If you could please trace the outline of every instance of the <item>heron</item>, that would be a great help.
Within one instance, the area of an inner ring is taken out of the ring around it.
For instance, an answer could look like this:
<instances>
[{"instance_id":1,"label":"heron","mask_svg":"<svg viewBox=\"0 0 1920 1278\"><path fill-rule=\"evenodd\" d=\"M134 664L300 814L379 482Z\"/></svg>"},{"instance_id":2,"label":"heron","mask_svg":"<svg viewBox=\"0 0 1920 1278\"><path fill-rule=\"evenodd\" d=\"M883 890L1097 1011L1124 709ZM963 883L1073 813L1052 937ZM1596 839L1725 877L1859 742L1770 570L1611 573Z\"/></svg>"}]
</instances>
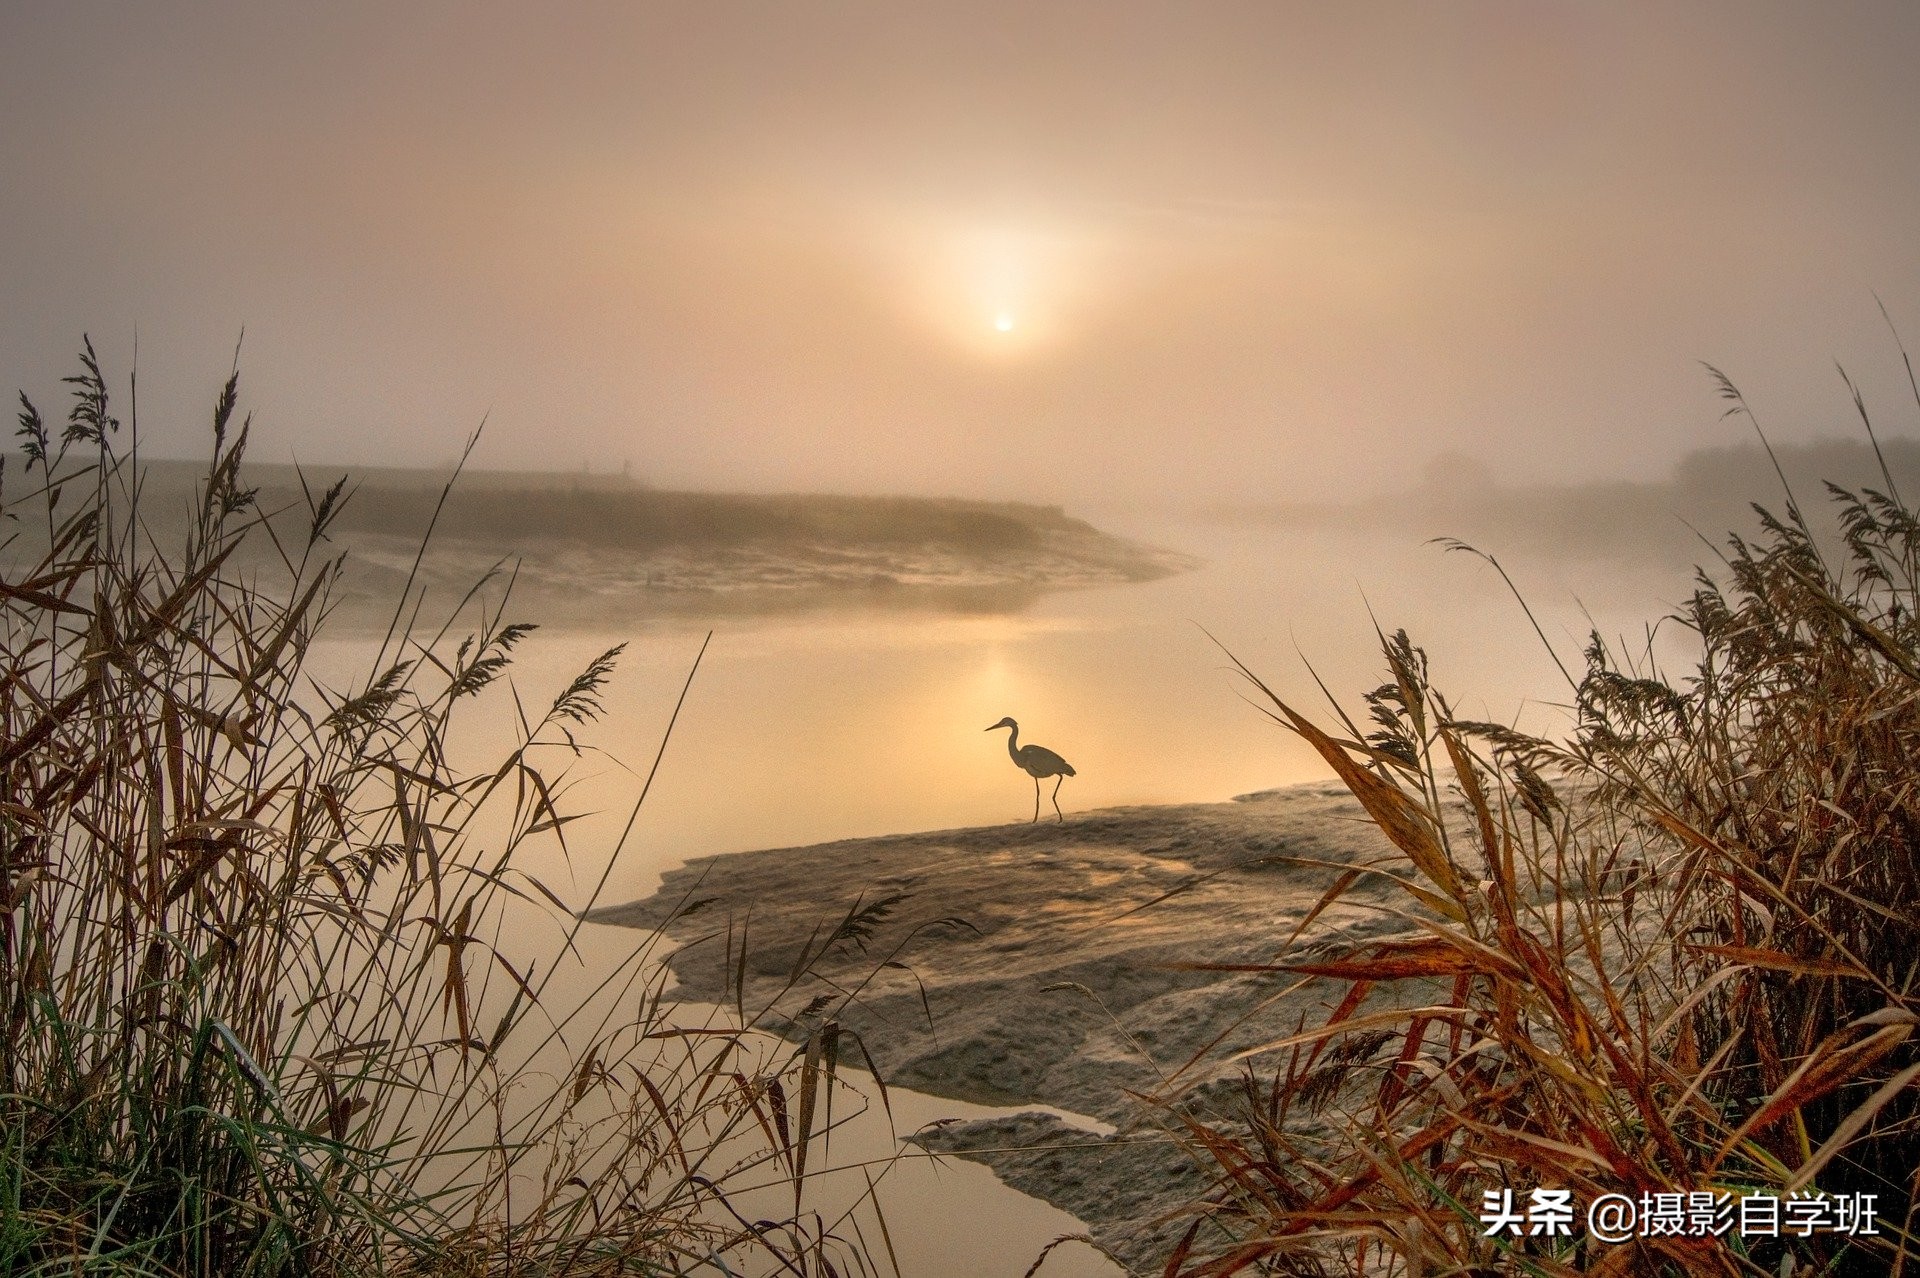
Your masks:
<instances>
[{"instance_id":1,"label":"heron","mask_svg":"<svg viewBox=\"0 0 1920 1278\"><path fill-rule=\"evenodd\" d=\"M1058 819L1065 822L1058 803L1059 789L1065 778L1076 775L1075 769L1058 754L1042 746L1030 744L1023 747L1018 745L1019 726L1013 718L1007 716L984 731L1011 729L1008 745L1009 754L1015 764L1034 778L1036 795L1034 816L1031 823L1037 823L1040 811L1040 783L1042 778L1051 776L1057 778L1052 798Z\"/></svg>"}]
</instances>

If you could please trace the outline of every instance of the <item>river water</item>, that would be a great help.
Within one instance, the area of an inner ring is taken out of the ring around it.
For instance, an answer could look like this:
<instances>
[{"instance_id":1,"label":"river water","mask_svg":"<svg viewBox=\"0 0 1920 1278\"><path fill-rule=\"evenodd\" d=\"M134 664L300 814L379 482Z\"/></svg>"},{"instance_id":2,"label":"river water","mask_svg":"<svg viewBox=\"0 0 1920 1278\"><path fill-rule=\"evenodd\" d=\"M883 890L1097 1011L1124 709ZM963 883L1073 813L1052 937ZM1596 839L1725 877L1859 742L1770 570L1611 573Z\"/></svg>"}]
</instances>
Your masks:
<instances>
[{"instance_id":1,"label":"river water","mask_svg":"<svg viewBox=\"0 0 1920 1278\"><path fill-rule=\"evenodd\" d=\"M1297 707L1323 718L1329 713L1314 672L1351 712L1385 674L1374 629L1403 627L1429 652L1433 677L1461 716L1548 730L1566 722L1567 683L1506 585L1483 561L1426 544L1422 530L1324 534L1110 515L1099 525L1205 556L1202 569L1159 581L1056 593L1017 615L952 615L856 609L710 623L683 619L621 630L542 632L521 651L515 675L530 705L550 697L598 650L627 641L602 723L586 736L634 772L645 773L709 628L712 638L606 901L648 895L662 870L701 855L1030 818L1033 784L1006 758L1006 734L982 731L1007 714L1020 720L1023 742L1040 742L1065 756L1078 771L1060 790L1068 812L1122 804L1206 801L1328 774L1312 753L1247 702L1260 694L1233 671L1230 652ZM1573 563L1533 556L1526 547L1500 548L1503 561L1565 666L1577 672L1588 632L1596 627L1616 645L1645 643L1645 628L1686 592L1685 573L1599 559ZM610 760L594 768L616 792L632 784Z\"/></svg>"},{"instance_id":2,"label":"river water","mask_svg":"<svg viewBox=\"0 0 1920 1278\"><path fill-rule=\"evenodd\" d=\"M1425 543L1446 528L1325 532L1080 510L1099 527L1205 557L1201 569L1157 582L1056 593L1015 614L949 614L853 607L803 614L542 631L521 648L512 677L525 705L544 706L596 652L627 642L600 721L583 733L573 803L600 813L571 827L574 864L533 867L569 905L581 906L604 871L603 905L649 895L662 872L698 855L1029 819L1033 784L1007 760L1005 734L982 731L1007 714L1078 769L1059 795L1067 814L1111 805L1203 801L1328 775L1318 758L1259 711L1260 693L1234 671L1229 651L1295 706L1324 721L1330 713L1315 676L1356 716L1359 696L1384 678L1375 628L1405 627L1430 655L1432 676L1461 716L1549 731L1566 723L1567 680L1594 628L1621 649L1645 645L1648 626L1687 592L1684 572L1597 557L1571 563L1512 545L1497 550L1547 639L1544 644L1506 584L1485 562ZM1070 1217L1012 1191L975 1164L917 1159L889 1173L883 1197L905 1275L1020 1275L1051 1238L1080 1229ZM620 832L703 643L707 646L649 792L623 845ZM937 1098L902 1095L894 1101L898 1128L985 1111ZM1058 1250L1041 1273L1059 1278L1116 1272L1084 1247ZM842 1143L854 1161L890 1153L892 1136L876 1125ZM628 941L620 929L590 927L581 973ZM504 721L462 735L477 765L505 741ZM340 670L368 656L366 641L342 639L321 663ZM821 901L822 915L843 911L847 902Z\"/></svg>"}]
</instances>

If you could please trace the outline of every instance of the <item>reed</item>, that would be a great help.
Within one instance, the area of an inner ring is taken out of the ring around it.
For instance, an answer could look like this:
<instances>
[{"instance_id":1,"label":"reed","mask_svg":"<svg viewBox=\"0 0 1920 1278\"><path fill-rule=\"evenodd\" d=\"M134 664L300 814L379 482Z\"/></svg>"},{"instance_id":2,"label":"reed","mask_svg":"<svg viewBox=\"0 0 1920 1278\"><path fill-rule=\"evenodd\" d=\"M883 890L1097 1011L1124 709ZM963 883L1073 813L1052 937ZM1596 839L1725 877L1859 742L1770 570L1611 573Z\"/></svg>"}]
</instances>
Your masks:
<instances>
[{"instance_id":1,"label":"reed","mask_svg":"<svg viewBox=\"0 0 1920 1278\"><path fill-rule=\"evenodd\" d=\"M1382 637L1389 679L1366 698L1370 718L1322 727L1253 678L1278 721L1312 743L1398 853L1393 861L1347 871L1294 931L1294 938L1362 875L1386 875L1404 891L1404 933L1359 945L1281 943L1268 970L1290 983L1273 1006L1315 1005L1242 1059L1241 1094L1229 1113L1203 1112L1175 1087L1157 1097L1164 1121L1212 1181L1164 1270L1168 1274L1836 1274L1913 1272L1920 1151L1920 768L1920 518L1883 467L1883 483L1855 491L1829 485L1835 524L1816 530L1789 488L1780 517L1758 508L1758 535L1735 537L1674 618L1692 651L1684 678L1664 675L1650 650L1623 657L1595 634L1570 682L1575 722L1562 740L1459 719L1429 679L1425 654L1402 633ZM1682 1194L1874 1196L1877 1235L1686 1231L1607 1244L1587 1234L1584 1209L1599 1196ZM1570 1190L1578 1211L1567 1235L1487 1230L1485 1195L1512 1191L1522 1210L1533 1188ZM1734 414L1749 411L1737 388L1715 373Z\"/></svg>"},{"instance_id":2,"label":"reed","mask_svg":"<svg viewBox=\"0 0 1920 1278\"><path fill-rule=\"evenodd\" d=\"M804 1194L817 1100L835 1084L816 1035L792 1049L727 1024L675 1022L662 1002L654 933L580 999L556 975L578 938L579 915L525 866L568 860L570 770L621 650L592 661L550 705L526 707L507 687L511 661L532 630L468 598L471 633L421 631L410 590L363 680L328 693L307 660L345 566L327 539L349 493L302 487L295 528L242 483L248 422L237 418L237 373L216 400L212 459L178 538L156 545L142 500L136 424L123 433L90 342L63 423L50 424L22 394L17 473L0 472L0 1189L0 1272L15 1275L529 1275L723 1272L843 1273L869 1265L844 1216L815 1213ZM487 767L455 768L456 720L481 702L514 713L514 744ZM557 927L554 951L535 964L502 941L538 909Z\"/></svg>"}]
</instances>

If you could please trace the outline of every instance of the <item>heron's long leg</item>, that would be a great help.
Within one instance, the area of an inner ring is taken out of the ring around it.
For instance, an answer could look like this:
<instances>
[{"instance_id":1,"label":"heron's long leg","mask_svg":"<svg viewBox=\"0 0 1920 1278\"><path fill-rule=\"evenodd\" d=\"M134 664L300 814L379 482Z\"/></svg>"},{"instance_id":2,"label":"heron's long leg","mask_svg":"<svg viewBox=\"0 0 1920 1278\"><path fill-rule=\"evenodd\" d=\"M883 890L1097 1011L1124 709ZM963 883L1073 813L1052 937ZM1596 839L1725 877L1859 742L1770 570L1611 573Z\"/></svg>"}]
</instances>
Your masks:
<instances>
[{"instance_id":1,"label":"heron's long leg","mask_svg":"<svg viewBox=\"0 0 1920 1278\"><path fill-rule=\"evenodd\" d=\"M1063 824L1064 817L1058 804L1058 793L1061 785L1064 781L1064 775L1059 775L1056 780L1056 786L1052 796L1057 816Z\"/></svg>"},{"instance_id":2,"label":"heron's long leg","mask_svg":"<svg viewBox=\"0 0 1920 1278\"><path fill-rule=\"evenodd\" d=\"M1040 808L1040 780L1038 776L1035 776L1036 797L1035 810L1031 823L1037 823L1038 816Z\"/></svg>"}]
</instances>

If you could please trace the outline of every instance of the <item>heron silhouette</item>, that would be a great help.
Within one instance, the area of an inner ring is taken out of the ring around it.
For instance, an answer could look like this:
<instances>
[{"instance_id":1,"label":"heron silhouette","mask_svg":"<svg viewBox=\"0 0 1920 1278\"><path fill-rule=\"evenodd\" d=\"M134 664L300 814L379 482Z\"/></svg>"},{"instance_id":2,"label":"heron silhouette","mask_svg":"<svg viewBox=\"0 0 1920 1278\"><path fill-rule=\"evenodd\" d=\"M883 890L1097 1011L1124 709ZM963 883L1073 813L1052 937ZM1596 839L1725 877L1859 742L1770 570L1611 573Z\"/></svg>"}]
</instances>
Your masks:
<instances>
[{"instance_id":1,"label":"heron silhouette","mask_svg":"<svg viewBox=\"0 0 1920 1278\"><path fill-rule=\"evenodd\" d=\"M1060 786L1066 777L1076 775L1075 769L1058 754L1042 746L1030 744L1023 747L1018 745L1018 724L1012 717L1006 717L983 731L992 731L1002 728L1011 729L1008 745L1009 754L1015 764L1035 779L1035 814L1030 823L1037 823L1040 810L1040 780L1049 776L1057 778L1052 798L1058 819L1064 822L1057 798Z\"/></svg>"}]
</instances>

